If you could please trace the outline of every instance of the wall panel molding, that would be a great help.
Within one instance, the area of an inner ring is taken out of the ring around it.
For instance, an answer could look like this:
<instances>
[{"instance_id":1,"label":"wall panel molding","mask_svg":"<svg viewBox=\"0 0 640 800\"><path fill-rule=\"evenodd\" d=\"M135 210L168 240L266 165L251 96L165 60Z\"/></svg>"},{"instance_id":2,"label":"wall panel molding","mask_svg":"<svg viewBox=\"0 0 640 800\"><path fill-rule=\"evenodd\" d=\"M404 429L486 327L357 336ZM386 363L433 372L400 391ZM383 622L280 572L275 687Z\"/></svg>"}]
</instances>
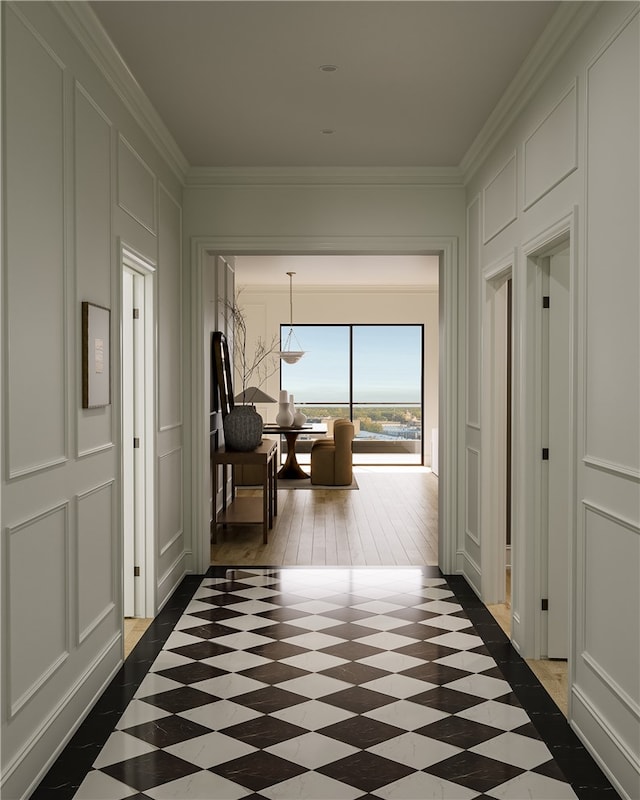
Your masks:
<instances>
[{"instance_id":1,"label":"wall panel molding","mask_svg":"<svg viewBox=\"0 0 640 800\"><path fill-rule=\"evenodd\" d=\"M7 608L5 616L9 657L5 666L9 714L12 719L20 710L56 673L69 656L70 645L69 546L69 503L64 501L7 529L7 546L3 582L6 587ZM39 590L47 596L49 613L45 621L41 606L37 608L33 598L34 581L40 583ZM36 553L42 565L39 570L34 569L33 560Z\"/></svg>"},{"instance_id":2,"label":"wall panel molding","mask_svg":"<svg viewBox=\"0 0 640 800\"><path fill-rule=\"evenodd\" d=\"M79 451L77 455L78 459L82 459L85 458L102 453L106 451L112 450L115 446L114 442L109 442L102 445L86 449L86 450Z\"/></svg>"},{"instance_id":3,"label":"wall panel molding","mask_svg":"<svg viewBox=\"0 0 640 800\"><path fill-rule=\"evenodd\" d=\"M619 637L620 625L612 625L611 620L619 614L619 601L616 596L603 591L602 586L609 586L612 579L626 586L626 601L631 609L640 607L640 590L637 579L637 564L640 557L640 525L598 504L583 499L581 521L578 538L578 549L581 554L581 575L576 599L578 624L576 641L577 653L588 653L592 668L599 673L606 676L628 696L638 695L634 702L640 701L637 689L637 678L640 667L640 632L636 626L625 626L625 638Z\"/></svg>"},{"instance_id":4,"label":"wall panel molding","mask_svg":"<svg viewBox=\"0 0 640 800\"><path fill-rule=\"evenodd\" d=\"M76 512L77 572L74 584L76 588L76 615L77 644L81 645L90 635L117 607L118 582L115 567L118 563L118 527L116 523L118 516L114 478L76 495ZM92 563L100 563L106 580L106 585L102 585L92 568ZM83 514L85 507L88 518L87 525L83 525ZM105 593L102 597L98 596L99 589ZM91 553L84 550L91 547ZM108 568L110 575L105 574Z\"/></svg>"},{"instance_id":5,"label":"wall panel molding","mask_svg":"<svg viewBox=\"0 0 640 800\"><path fill-rule=\"evenodd\" d=\"M586 127L585 178L589 201L586 207L585 222L584 311L581 333L584 338L584 389L582 449L592 463L614 464L620 473L632 476L640 473L640 416L639 412L640 392L637 345L640 334L637 306L640 283L637 266L640 255L637 228L640 206L637 185L629 176L640 173L640 156L638 145L640 130L639 76L640 68L638 41L640 37L638 6L604 44L586 67Z\"/></svg>"},{"instance_id":6,"label":"wall panel molding","mask_svg":"<svg viewBox=\"0 0 640 800\"><path fill-rule=\"evenodd\" d=\"M158 384L158 420L159 432L164 432L183 424L183 285L182 254L180 244L182 237L182 210L179 204L163 185L159 182L158 201L159 232L158 237L158 360L157 380Z\"/></svg>"},{"instance_id":7,"label":"wall panel molding","mask_svg":"<svg viewBox=\"0 0 640 800\"><path fill-rule=\"evenodd\" d=\"M158 538L157 543L159 555L162 556L183 533L184 503L182 486L184 469L183 458L183 446L179 445L158 456L158 495L159 499ZM172 492L169 487L174 488Z\"/></svg>"},{"instance_id":8,"label":"wall panel molding","mask_svg":"<svg viewBox=\"0 0 640 800\"><path fill-rule=\"evenodd\" d=\"M633 699L596 660L589 652L585 650L581 654L582 659L605 686L607 690L614 694L620 703L625 706L630 713L640 722L640 704Z\"/></svg>"},{"instance_id":9,"label":"wall panel molding","mask_svg":"<svg viewBox=\"0 0 640 800\"><path fill-rule=\"evenodd\" d=\"M525 140L523 144L523 176L524 210L528 209L578 168L578 126L577 79Z\"/></svg>"},{"instance_id":10,"label":"wall panel molding","mask_svg":"<svg viewBox=\"0 0 640 800\"><path fill-rule=\"evenodd\" d=\"M69 421L68 406L69 362L67 354L68 309L67 304L67 264L69 244L67 234L68 185L64 170L69 142L65 64L14 5L7 4L4 36L6 75L4 90L5 166L5 257L7 268L2 316L7 320L4 353L8 376L5 410L5 465L9 479L18 478L65 463L69 456ZM34 319L47 329L47 336L36 339ZM33 219L38 219L38 236L33 235ZM43 389L48 397L47 405L40 402Z\"/></svg>"},{"instance_id":11,"label":"wall panel molding","mask_svg":"<svg viewBox=\"0 0 640 800\"><path fill-rule=\"evenodd\" d=\"M465 533L476 545L480 546L480 533L479 529L480 511L480 493L479 489L480 469L480 451L467 445L465 453L465 470L467 493L466 491L467 500L465 507Z\"/></svg>"},{"instance_id":12,"label":"wall panel molding","mask_svg":"<svg viewBox=\"0 0 640 800\"><path fill-rule=\"evenodd\" d=\"M117 197L118 206L140 225L155 237L157 234L156 176L143 158L122 134L118 134ZM135 191L133 185L138 185Z\"/></svg>"},{"instance_id":13,"label":"wall panel molding","mask_svg":"<svg viewBox=\"0 0 640 800\"><path fill-rule=\"evenodd\" d=\"M612 511L590 501L582 499L582 504L586 513L591 512L615 524L627 529L636 534L640 534L640 526L635 522L625 518Z\"/></svg>"},{"instance_id":14,"label":"wall panel molding","mask_svg":"<svg viewBox=\"0 0 640 800\"><path fill-rule=\"evenodd\" d=\"M617 464L601 460L585 454L582 460L584 464L588 467L599 470L604 471L622 478L632 480L636 482L640 482L640 471L633 469L621 464Z\"/></svg>"},{"instance_id":15,"label":"wall panel molding","mask_svg":"<svg viewBox=\"0 0 640 800\"><path fill-rule=\"evenodd\" d=\"M504 164L482 190L483 206L482 222L483 234L483 244L486 244L518 218L517 203L517 165L516 152L514 151Z\"/></svg>"},{"instance_id":16,"label":"wall panel molding","mask_svg":"<svg viewBox=\"0 0 640 800\"><path fill-rule=\"evenodd\" d=\"M480 338L476 334L480 324L481 310L480 296L481 250L481 224L482 204L480 195L476 195L467 208L466 224L467 228L467 260L465 301L466 299L466 313L465 318L467 347L466 370L466 425L480 431L480 381L481 347Z\"/></svg>"},{"instance_id":17,"label":"wall panel molding","mask_svg":"<svg viewBox=\"0 0 640 800\"><path fill-rule=\"evenodd\" d=\"M160 556L162 556L180 539L183 535L183 530L179 529L173 537L161 548L160 552Z\"/></svg>"},{"instance_id":18,"label":"wall panel molding","mask_svg":"<svg viewBox=\"0 0 640 800\"><path fill-rule=\"evenodd\" d=\"M75 94L74 116L75 146L71 160L75 197L74 224L74 263L75 275L74 308L79 309L81 301L89 301L108 308L115 308L112 295L113 207L113 159L112 144L115 134L111 120L86 88L77 79L74 84ZM80 359L79 348L81 340L80 318L76 311L74 328L77 357L77 365L72 414L75 419L76 457L80 458L113 445L113 406L97 410L89 410L80 408ZM116 318L112 314L111 327L116 330Z\"/></svg>"}]
</instances>

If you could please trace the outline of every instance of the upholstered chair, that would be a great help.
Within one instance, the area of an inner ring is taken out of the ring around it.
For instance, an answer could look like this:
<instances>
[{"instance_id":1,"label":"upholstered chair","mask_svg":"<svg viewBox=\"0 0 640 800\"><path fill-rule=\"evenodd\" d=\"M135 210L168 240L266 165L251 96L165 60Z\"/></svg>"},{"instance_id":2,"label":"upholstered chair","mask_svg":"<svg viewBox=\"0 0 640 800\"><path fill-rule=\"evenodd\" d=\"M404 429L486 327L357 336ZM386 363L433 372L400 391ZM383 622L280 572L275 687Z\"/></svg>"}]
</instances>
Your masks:
<instances>
[{"instance_id":1,"label":"upholstered chair","mask_svg":"<svg viewBox=\"0 0 640 800\"><path fill-rule=\"evenodd\" d=\"M324 438L315 440L312 445L311 454L311 483L323 485L350 485L352 481L352 443L354 436L354 425L348 419L335 419L333 427L333 438Z\"/></svg>"}]
</instances>

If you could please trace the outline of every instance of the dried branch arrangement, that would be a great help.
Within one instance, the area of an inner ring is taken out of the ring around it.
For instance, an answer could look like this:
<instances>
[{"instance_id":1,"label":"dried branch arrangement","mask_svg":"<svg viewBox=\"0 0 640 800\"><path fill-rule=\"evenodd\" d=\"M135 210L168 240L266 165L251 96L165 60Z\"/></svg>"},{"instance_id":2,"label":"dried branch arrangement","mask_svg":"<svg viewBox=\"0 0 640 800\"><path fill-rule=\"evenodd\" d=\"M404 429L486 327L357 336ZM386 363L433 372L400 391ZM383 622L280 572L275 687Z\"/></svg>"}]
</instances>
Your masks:
<instances>
[{"instance_id":1,"label":"dried branch arrangement","mask_svg":"<svg viewBox=\"0 0 640 800\"><path fill-rule=\"evenodd\" d=\"M240 379L243 394L250 385L258 388L279 369L279 360L277 356L280 349L279 336L275 334L268 343L259 336L253 349L249 352L247 342L247 326L245 312L239 302L240 292L237 292L233 300L222 300L227 327L232 329L233 335L230 345L234 366L234 370Z\"/></svg>"}]
</instances>

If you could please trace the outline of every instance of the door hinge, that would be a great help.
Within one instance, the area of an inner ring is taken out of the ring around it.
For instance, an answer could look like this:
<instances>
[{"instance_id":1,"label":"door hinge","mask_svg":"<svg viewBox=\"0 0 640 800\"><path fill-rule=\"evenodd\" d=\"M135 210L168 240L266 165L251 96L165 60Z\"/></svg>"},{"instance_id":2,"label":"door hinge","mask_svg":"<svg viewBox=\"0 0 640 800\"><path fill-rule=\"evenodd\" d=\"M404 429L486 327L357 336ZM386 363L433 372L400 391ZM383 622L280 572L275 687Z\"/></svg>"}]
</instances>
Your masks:
<instances>
[{"instance_id":1,"label":"door hinge","mask_svg":"<svg viewBox=\"0 0 640 800\"><path fill-rule=\"evenodd\" d=\"M140 309L138 308L133 308L133 319L139 319L140 317Z\"/></svg>"},{"instance_id":2,"label":"door hinge","mask_svg":"<svg viewBox=\"0 0 640 800\"><path fill-rule=\"evenodd\" d=\"M138 566L134 566L134 577L139 577L141 573L140 572L140 567Z\"/></svg>"},{"instance_id":3,"label":"door hinge","mask_svg":"<svg viewBox=\"0 0 640 800\"><path fill-rule=\"evenodd\" d=\"M543 296L542 301L543 308L549 308L550 306L550 296L546 295L548 296Z\"/></svg>"},{"instance_id":4,"label":"door hinge","mask_svg":"<svg viewBox=\"0 0 640 800\"><path fill-rule=\"evenodd\" d=\"M134 437L133 440L133 448L136 449L140 447L140 438L138 437Z\"/></svg>"},{"instance_id":5,"label":"door hinge","mask_svg":"<svg viewBox=\"0 0 640 800\"><path fill-rule=\"evenodd\" d=\"M542 460L549 460L549 448L542 448Z\"/></svg>"},{"instance_id":6,"label":"door hinge","mask_svg":"<svg viewBox=\"0 0 640 800\"><path fill-rule=\"evenodd\" d=\"M541 599L541 610L544 611L548 611L549 606L549 602L547 598L543 598L545 599Z\"/></svg>"}]
</instances>

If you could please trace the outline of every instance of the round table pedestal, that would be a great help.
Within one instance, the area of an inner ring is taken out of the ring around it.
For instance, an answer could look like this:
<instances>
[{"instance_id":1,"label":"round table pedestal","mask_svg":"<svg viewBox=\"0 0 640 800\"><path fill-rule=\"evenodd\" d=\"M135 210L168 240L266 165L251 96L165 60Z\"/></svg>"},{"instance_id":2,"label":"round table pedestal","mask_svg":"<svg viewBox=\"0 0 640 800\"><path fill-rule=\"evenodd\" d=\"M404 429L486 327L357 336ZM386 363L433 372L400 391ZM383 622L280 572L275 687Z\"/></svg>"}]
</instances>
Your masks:
<instances>
[{"instance_id":1,"label":"round table pedestal","mask_svg":"<svg viewBox=\"0 0 640 800\"><path fill-rule=\"evenodd\" d=\"M310 476L302 470L297 460L296 453L296 442L299 435L302 431L287 431L283 433L287 443L287 456L285 462L277 474L279 479L305 479Z\"/></svg>"}]
</instances>

